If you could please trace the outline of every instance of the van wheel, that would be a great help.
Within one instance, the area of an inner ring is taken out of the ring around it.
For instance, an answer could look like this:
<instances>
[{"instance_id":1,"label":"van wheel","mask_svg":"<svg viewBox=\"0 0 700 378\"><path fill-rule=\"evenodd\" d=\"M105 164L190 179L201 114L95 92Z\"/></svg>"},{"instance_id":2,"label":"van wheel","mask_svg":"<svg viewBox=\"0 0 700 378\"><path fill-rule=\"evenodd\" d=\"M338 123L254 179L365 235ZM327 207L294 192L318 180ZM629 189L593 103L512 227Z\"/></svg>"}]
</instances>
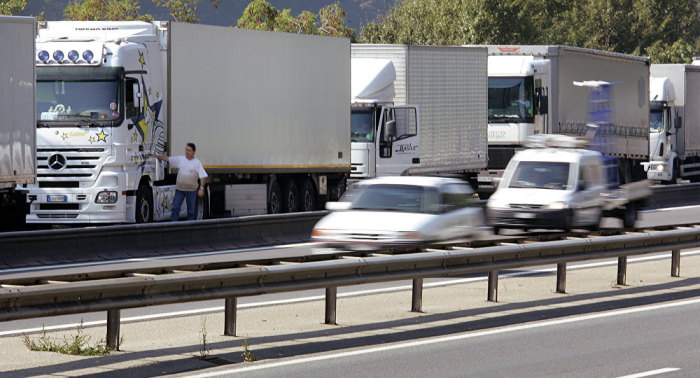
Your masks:
<instances>
[{"instance_id":1,"label":"van wheel","mask_svg":"<svg viewBox=\"0 0 700 378\"><path fill-rule=\"evenodd\" d=\"M307 178L302 181L298 188L299 198L300 202L298 207L299 211L305 212L314 211L316 206L315 195L315 191L311 180Z\"/></svg>"},{"instance_id":2,"label":"van wheel","mask_svg":"<svg viewBox=\"0 0 700 378\"><path fill-rule=\"evenodd\" d=\"M637 205L634 203L628 203L625 208L622 221L623 221L623 228L634 228L637 218Z\"/></svg>"},{"instance_id":3,"label":"van wheel","mask_svg":"<svg viewBox=\"0 0 700 378\"><path fill-rule=\"evenodd\" d=\"M138 188L137 194L136 205L136 212L135 216L136 220L136 223L148 223L153 221L153 199L151 191L149 187L143 185Z\"/></svg>"},{"instance_id":4,"label":"van wheel","mask_svg":"<svg viewBox=\"0 0 700 378\"><path fill-rule=\"evenodd\" d=\"M295 182L293 179L285 180L284 185L282 200L281 202L282 206L282 212L287 213L293 213L298 211L298 207L299 197L297 187Z\"/></svg>"},{"instance_id":5,"label":"van wheel","mask_svg":"<svg viewBox=\"0 0 700 378\"><path fill-rule=\"evenodd\" d=\"M573 217L573 213L569 212L566 216L564 222L564 228L563 226L564 232L568 233L572 231Z\"/></svg>"},{"instance_id":6,"label":"van wheel","mask_svg":"<svg viewBox=\"0 0 700 378\"><path fill-rule=\"evenodd\" d=\"M282 206L281 205L281 192L280 187L278 182L274 182L271 187L268 200L268 214L280 214Z\"/></svg>"}]
</instances>

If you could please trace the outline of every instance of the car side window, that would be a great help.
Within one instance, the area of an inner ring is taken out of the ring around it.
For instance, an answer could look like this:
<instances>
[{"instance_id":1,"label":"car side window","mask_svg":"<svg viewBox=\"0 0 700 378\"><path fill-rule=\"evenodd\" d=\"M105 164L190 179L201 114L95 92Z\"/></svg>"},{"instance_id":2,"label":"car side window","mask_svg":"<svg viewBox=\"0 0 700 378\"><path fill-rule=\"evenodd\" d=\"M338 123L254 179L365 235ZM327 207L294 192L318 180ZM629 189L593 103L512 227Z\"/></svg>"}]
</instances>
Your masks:
<instances>
[{"instance_id":1,"label":"car side window","mask_svg":"<svg viewBox=\"0 0 700 378\"><path fill-rule=\"evenodd\" d=\"M442 212L450 212L456 210L475 205L472 194L474 194L470 187L464 184L449 184L443 186L441 189L441 198Z\"/></svg>"}]
</instances>

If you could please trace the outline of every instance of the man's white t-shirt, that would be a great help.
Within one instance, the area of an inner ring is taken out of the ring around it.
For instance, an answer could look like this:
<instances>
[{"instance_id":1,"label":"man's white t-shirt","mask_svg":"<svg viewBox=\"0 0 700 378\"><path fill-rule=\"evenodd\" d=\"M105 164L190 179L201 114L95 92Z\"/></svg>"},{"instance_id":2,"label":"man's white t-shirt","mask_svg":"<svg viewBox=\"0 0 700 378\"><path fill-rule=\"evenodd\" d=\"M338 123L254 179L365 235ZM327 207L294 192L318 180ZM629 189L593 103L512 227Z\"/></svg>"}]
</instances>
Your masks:
<instances>
[{"instance_id":1,"label":"man's white t-shirt","mask_svg":"<svg viewBox=\"0 0 700 378\"><path fill-rule=\"evenodd\" d=\"M208 177L208 176L203 167L201 162L196 158L189 160L184 156L174 156L169 158L169 162L173 168L178 168L178 172L176 182L176 189L182 191L196 191L199 187L199 179Z\"/></svg>"}]
</instances>

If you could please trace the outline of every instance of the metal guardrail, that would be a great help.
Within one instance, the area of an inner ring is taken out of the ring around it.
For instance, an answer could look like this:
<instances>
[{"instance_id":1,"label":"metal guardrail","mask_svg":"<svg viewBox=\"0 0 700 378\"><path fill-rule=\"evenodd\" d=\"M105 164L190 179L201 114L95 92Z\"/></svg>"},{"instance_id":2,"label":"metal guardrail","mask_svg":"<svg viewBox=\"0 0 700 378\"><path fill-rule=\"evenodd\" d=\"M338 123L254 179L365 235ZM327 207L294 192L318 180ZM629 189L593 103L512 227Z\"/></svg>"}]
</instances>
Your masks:
<instances>
[{"instance_id":1,"label":"metal guardrail","mask_svg":"<svg viewBox=\"0 0 700 378\"><path fill-rule=\"evenodd\" d=\"M48 262L50 263L137 257L188 252L197 252L308 241L312 228L319 219L328 213L326 210L317 212L271 215L168 223L138 224L69 229L51 230L5 233L0 234L0 266L29 266Z\"/></svg>"},{"instance_id":2,"label":"metal guardrail","mask_svg":"<svg viewBox=\"0 0 700 378\"><path fill-rule=\"evenodd\" d=\"M123 309L226 298L225 335L235 335L236 306L238 297L326 288L326 323L335 323L335 304L338 286L412 279L414 284L412 310L420 312L422 292L422 279L430 277L439 277L481 272L489 272L489 301L497 298L497 282L499 270L558 263L557 292L565 292L566 262L618 257L618 284L625 284L627 256L673 250L672 275L679 275L680 250L700 247L700 229L687 229L583 239L491 247L468 250L431 252L414 254L353 257L323 261L267 266L245 266L219 270L192 272L173 272L67 283L53 283L31 286L0 285L0 321L101 311L108 311L107 341L109 346L116 347L119 333L119 310Z\"/></svg>"},{"instance_id":3,"label":"metal guardrail","mask_svg":"<svg viewBox=\"0 0 700 378\"><path fill-rule=\"evenodd\" d=\"M653 194L645 200L646 207L654 209L663 208L683 206L696 205L700 204L700 183L687 183L683 184L680 184L657 186L652 187Z\"/></svg>"}]
</instances>

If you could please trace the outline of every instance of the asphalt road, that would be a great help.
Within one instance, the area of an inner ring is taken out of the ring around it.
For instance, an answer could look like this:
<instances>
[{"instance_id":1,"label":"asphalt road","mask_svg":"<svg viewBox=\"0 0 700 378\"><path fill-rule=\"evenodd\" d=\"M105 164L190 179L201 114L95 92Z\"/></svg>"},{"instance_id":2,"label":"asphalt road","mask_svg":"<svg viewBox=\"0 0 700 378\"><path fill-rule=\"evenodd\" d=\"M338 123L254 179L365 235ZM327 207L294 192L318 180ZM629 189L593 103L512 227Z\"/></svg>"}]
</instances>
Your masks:
<instances>
[{"instance_id":1,"label":"asphalt road","mask_svg":"<svg viewBox=\"0 0 700 378\"><path fill-rule=\"evenodd\" d=\"M337 376L344 377L378 377L389 378L412 377L632 377L652 376L673 377L697 377L700 373L700 361L697 357L697 345L700 334L700 299L686 300L575 317L520 324L513 326L418 340L375 347L355 349L333 353L231 368L212 369L206 374L191 376L196 377L214 376L279 377L298 378Z\"/></svg>"}]
</instances>

